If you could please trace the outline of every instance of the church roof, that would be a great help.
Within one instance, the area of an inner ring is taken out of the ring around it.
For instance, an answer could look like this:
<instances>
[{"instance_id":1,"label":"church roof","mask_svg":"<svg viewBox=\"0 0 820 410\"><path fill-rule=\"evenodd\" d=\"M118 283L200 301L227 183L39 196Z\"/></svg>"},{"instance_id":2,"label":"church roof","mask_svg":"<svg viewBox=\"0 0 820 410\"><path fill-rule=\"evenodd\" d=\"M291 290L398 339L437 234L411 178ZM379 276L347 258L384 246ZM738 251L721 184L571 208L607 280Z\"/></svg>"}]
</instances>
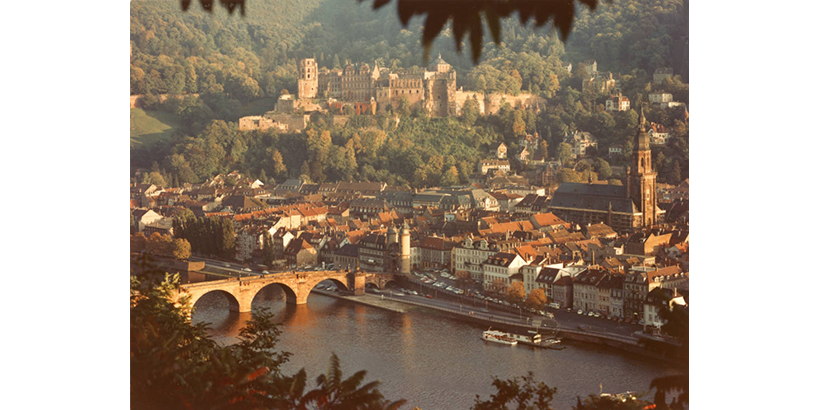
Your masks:
<instances>
[{"instance_id":1,"label":"church roof","mask_svg":"<svg viewBox=\"0 0 820 410\"><path fill-rule=\"evenodd\" d=\"M602 211L607 212L611 203L613 212L634 214L640 212L634 205L631 199L627 197L626 187L617 185L606 185L575 183L562 183L555 192L550 203L550 207L584 209Z\"/></svg>"}]
</instances>

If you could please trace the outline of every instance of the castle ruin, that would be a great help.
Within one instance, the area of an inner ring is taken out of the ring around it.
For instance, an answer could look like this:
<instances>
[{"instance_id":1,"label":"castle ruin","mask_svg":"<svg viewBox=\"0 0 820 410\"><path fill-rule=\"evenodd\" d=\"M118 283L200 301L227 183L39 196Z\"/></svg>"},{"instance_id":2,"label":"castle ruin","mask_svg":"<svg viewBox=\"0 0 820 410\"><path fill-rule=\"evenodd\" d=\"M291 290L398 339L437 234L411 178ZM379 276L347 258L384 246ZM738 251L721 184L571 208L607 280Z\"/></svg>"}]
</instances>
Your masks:
<instances>
[{"instance_id":1,"label":"castle ruin","mask_svg":"<svg viewBox=\"0 0 820 410\"><path fill-rule=\"evenodd\" d=\"M456 71L439 56L423 73L390 73L389 69L374 64L372 69L368 63L348 64L342 69L329 70L325 68L318 70L314 58L300 60L299 85L299 100L319 98L332 99L343 102L365 104L376 107L376 112L385 112L388 106L397 109L405 96L411 109L422 108L435 117L441 117L458 115L456 103Z\"/></svg>"}]
</instances>

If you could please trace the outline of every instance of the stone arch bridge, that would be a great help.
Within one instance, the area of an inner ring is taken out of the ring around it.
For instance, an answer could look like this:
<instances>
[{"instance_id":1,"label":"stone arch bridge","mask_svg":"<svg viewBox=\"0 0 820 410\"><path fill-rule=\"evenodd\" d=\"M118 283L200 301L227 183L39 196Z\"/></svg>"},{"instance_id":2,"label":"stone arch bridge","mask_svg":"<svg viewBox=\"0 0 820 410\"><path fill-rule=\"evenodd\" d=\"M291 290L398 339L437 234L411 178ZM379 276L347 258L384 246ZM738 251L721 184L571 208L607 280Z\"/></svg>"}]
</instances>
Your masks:
<instances>
[{"instance_id":1,"label":"stone arch bridge","mask_svg":"<svg viewBox=\"0 0 820 410\"><path fill-rule=\"evenodd\" d=\"M305 304L309 294L314 287L321 282L328 279L334 282L336 286L350 294L359 296L364 294L366 284L370 283L381 289L391 281L396 280L400 274L367 272L325 271L308 271L304 272L293 271L261 275L185 284L181 285L182 290L191 296L191 306L194 306L199 299L206 294L213 292L217 292L228 295L231 311L250 312L252 302L257 293L265 287L272 284L277 284L282 287L286 295L287 303L294 304Z\"/></svg>"}]
</instances>

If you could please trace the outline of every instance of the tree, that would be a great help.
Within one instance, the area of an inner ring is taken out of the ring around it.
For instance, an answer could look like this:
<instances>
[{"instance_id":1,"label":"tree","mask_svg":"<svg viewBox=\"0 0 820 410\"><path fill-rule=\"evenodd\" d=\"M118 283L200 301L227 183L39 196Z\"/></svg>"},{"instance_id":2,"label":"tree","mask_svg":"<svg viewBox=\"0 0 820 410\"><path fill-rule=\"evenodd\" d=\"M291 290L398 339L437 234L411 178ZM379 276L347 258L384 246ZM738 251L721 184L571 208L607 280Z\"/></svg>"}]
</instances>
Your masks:
<instances>
[{"instance_id":1,"label":"tree","mask_svg":"<svg viewBox=\"0 0 820 410\"><path fill-rule=\"evenodd\" d=\"M262 251L264 262L267 266L272 266L273 262L275 259L275 253L273 240L271 234L266 230L263 234L263 246Z\"/></svg>"},{"instance_id":2,"label":"tree","mask_svg":"<svg viewBox=\"0 0 820 410\"><path fill-rule=\"evenodd\" d=\"M173 240L173 249L172 254L175 259L180 260L187 260L191 255L191 244L185 239L177 238Z\"/></svg>"},{"instance_id":3,"label":"tree","mask_svg":"<svg viewBox=\"0 0 820 410\"><path fill-rule=\"evenodd\" d=\"M468 98L464 103L461 110L461 117L465 124L471 127L475 122L480 114L480 108L479 104L476 100L472 98Z\"/></svg>"},{"instance_id":4,"label":"tree","mask_svg":"<svg viewBox=\"0 0 820 410\"><path fill-rule=\"evenodd\" d=\"M133 253L139 253L145 250L147 245L147 239L142 232L138 232L130 236L130 251Z\"/></svg>"},{"instance_id":5,"label":"tree","mask_svg":"<svg viewBox=\"0 0 820 410\"><path fill-rule=\"evenodd\" d=\"M270 372L263 369L276 365L266 353L244 351L247 347L241 346L236 348L222 347L208 337L205 325L192 325L187 318L191 311L190 299L184 295L177 300L178 276L170 276L149 270L131 277L131 337L130 372L131 409L179 408L220 408L239 401L249 405L259 405L267 399L260 388L268 379ZM274 346L277 339L276 327L271 322L269 313L257 311L251 321L257 325L246 337L268 341ZM244 356L246 360L238 360L238 356Z\"/></svg>"},{"instance_id":6,"label":"tree","mask_svg":"<svg viewBox=\"0 0 820 410\"><path fill-rule=\"evenodd\" d=\"M451 166L448 170L441 175L440 183L439 186L446 187L458 184L459 180L459 174L457 169L455 166Z\"/></svg>"},{"instance_id":7,"label":"tree","mask_svg":"<svg viewBox=\"0 0 820 410\"><path fill-rule=\"evenodd\" d=\"M493 292L499 293L499 294L504 291L506 284L506 283L503 279L497 278L492 281L492 282L489 290Z\"/></svg>"},{"instance_id":8,"label":"tree","mask_svg":"<svg viewBox=\"0 0 820 410\"><path fill-rule=\"evenodd\" d=\"M558 389L549 387L541 381L536 384L532 371L529 371L527 376L517 377L507 380L502 380L494 376L492 384L496 388L497 392L485 401L481 401L477 394L475 404L470 408L473 410L493 410L508 409L508 403L513 409L526 410L549 410L553 408L549 405Z\"/></svg>"},{"instance_id":9,"label":"tree","mask_svg":"<svg viewBox=\"0 0 820 410\"><path fill-rule=\"evenodd\" d=\"M571 182L574 183L580 183L584 182L583 179L583 175L580 173L568 168L560 168L557 173L557 179L559 183Z\"/></svg>"},{"instance_id":10,"label":"tree","mask_svg":"<svg viewBox=\"0 0 820 410\"><path fill-rule=\"evenodd\" d=\"M525 288L523 282L514 282L506 288L505 291L506 296L509 302L519 304L523 302L526 295Z\"/></svg>"},{"instance_id":11,"label":"tree","mask_svg":"<svg viewBox=\"0 0 820 410\"><path fill-rule=\"evenodd\" d=\"M548 86L545 92L547 98L554 98L557 93L560 89L560 83L557 75L553 74L549 74Z\"/></svg>"},{"instance_id":12,"label":"tree","mask_svg":"<svg viewBox=\"0 0 820 410\"><path fill-rule=\"evenodd\" d=\"M147 253L149 253L160 256L172 256L173 252L173 240L169 235L165 235L155 232L148 238L145 249Z\"/></svg>"},{"instance_id":13,"label":"tree","mask_svg":"<svg viewBox=\"0 0 820 410\"><path fill-rule=\"evenodd\" d=\"M545 160L548 158L548 144L546 140L542 139L539 141L538 152L539 154L542 159Z\"/></svg>"},{"instance_id":14,"label":"tree","mask_svg":"<svg viewBox=\"0 0 820 410\"><path fill-rule=\"evenodd\" d=\"M600 179L608 179L611 177L612 173L610 166L608 162L600 158L595 158L593 167L595 171Z\"/></svg>"},{"instance_id":15,"label":"tree","mask_svg":"<svg viewBox=\"0 0 820 410\"><path fill-rule=\"evenodd\" d=\"M219 244L219 254L225 258L232 258L234 254L235 242L235 233L231 219L223 218L218 218L221 234Z\"/></svg>"},{"instance_id":16,"label":"tree","mask_svg":"<svg viewBox=\"0 0 820 410\"><path fill-rule=\"evenodd\" d=\"M459 270L454 273L455 278L457 286L460 288L464 288L467 284L471 282L471 276L470 272L462 270Z\"/></svg>"},{"instance_id":17,"label":"tree","mask_svg":"<svg viewBox=\"0 0 820 410\"><path fill-rule=\"evenodd\" d=\"M513 115L512 132L515 137L522 137L526 135L526 124L523 119L523 115L521 110L515 110Z\"/></svg>"},{"instance_id":18,"label":"tree","mask_svg":"<svg viewBox=\"0 0 820 410\"><path fill-rule=\"evenodd\" d=\"M279 180L284 180L287 175L287 167L285 166L283 158L279 150L274 150L271 158L273 166L273 173L274 179Z\"/></svg>"},{"instance_id":19,"label":"tree","mask_svg":"<svg viewBox=\"0 0 820 410\"><path fill-rule=\"evenodd\" d=\"M160 172L153 171L155 172L150 172L148 176L148 183L155 185L159 187L166 187L168 186L164 178Z\"/></svg>"},{"instance_id":20,"label":"tree","mask_svg":"<svg viewBox=\"0 0 820 410\"><path fill-rule=\"evenodd\" d=\"M535 309L542 309L546 304L548 302L546 294L543 288L536 288L529 293L525 302L525 306Z\"/></svg>"},{"instance_id":21,"label":"tree","mask_svg":"<svg viewBox=\"0 0 820 410\"><path fill-rule=\"evenodd\" d=\"M410 116L411 112L410 102L408 96L401 96L399 99L398 105L395 110L396 114L402 117L406 117Z\"/></svg>"},{"instance_id":22,"label":"tree","mask_svg":"<svg viewBox=\"0 0 820 410\"><path fill-rule=\"evenodd\" d=\"M673 185L677 185L681 183L682 179L681 178L681 168L680 164L678 160L674 160L668 177L669 183Z\"/></svg>"},{"instance_id":23,"label":"tree","mask_svg":"<svg viewBox=\"0 0 820 410\"><path fill-rule=\"evenodd\" d=\"M563 164L568 162L572 157L572 149L571 145L565 142L561 142L558 146L557 151L557 156L559 160Z\"/></svg>"},{"instance_id":24,"label":"tree","mask_svg":"<svg viewBox=\"0 0 820 410\"><path fill-rule=\"evenodd\" d=\"M329 368L326 374L319 375L316 380L318 387L305 394L300 404L312 404L317 409L358 409L362 408L397 409L407 401L401 400L394 402L386 402L378 389L379 381L374 381L360 386L366 374L365 369L357 372L347 379L343 379L339 358L333 353L331 355Z\"/></svg>"},{"instance_id":25,"label":"tree","mask_svg":"<svg viewBox=\"0 0 820 410\"><path fill-rule=\"evenodd\" d=\"M317 389L304 394L306 374L303 368L294 376L284 376L280 369L289 359L291 353L275 350L281 331L273 322L273 314L265 309L254 310L248 323L240 332L238 344L224 347L208 337L207 324L192 325L189 318L192 310L189 296L179 292L179 276L166 274L153 268L148 260L143 260L142 266L131 275L130 318L130 393L132 409L242 409L273 408L306 409L308 404L317 409L364 408L378 410L394 410L404 404L404 400L392 402L385 400L378 389L378 381L360 386L366 373L361 371L343 380L338 358L333 354L328 374L319 376Z\"/></svg>"}]
</instances>

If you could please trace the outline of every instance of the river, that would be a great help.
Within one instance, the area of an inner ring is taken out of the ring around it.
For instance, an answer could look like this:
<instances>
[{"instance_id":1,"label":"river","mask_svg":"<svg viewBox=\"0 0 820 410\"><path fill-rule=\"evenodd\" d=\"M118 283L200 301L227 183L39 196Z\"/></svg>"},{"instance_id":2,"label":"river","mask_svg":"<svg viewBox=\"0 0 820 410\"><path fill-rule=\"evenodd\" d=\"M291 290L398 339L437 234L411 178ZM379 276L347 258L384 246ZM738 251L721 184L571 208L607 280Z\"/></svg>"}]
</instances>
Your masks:
<instances>
[{"instance_id":1,"label":"river","mask_svg":"<svg viewBox=\"0 0 820 410\"><path fill-rule=\"evenodd\" d=\"M294 354L282 369L285 374L292 374L305 367L309 381L307 389L315 388L315 378L327 370L331 353L335 352L340 359L344 378L360 370L368 370L364 383L376 380L382 381L378 389L390 400L402 398L409 400L401 409L446 410L469 409L478 394L485 400L496 391L492 384L492 375L504 379L533 372L537 380L558 389L551 404L556 410L569 409L576 403L576 397L598 393L602 384L604 392L647 391L651 380L661 375L674 374L674 370L640 357L590 345L568 344L565 350L545 350L522 346L508 346L486 342L480 338L483 328L431 313L410 312L402 314L313 293L309 296L307 305L289 305L285 303L284 294L277 286L269 286L253 301L253 308L266 307L276 314L275 320L282 324L283 331L277 348ZM230 312L225 296L213 293L198 300L193 318L194 323L211 322L211 336L223 344L234 343L241 328L250 317L249 313Z\"/></svg>"}]
</instances>

